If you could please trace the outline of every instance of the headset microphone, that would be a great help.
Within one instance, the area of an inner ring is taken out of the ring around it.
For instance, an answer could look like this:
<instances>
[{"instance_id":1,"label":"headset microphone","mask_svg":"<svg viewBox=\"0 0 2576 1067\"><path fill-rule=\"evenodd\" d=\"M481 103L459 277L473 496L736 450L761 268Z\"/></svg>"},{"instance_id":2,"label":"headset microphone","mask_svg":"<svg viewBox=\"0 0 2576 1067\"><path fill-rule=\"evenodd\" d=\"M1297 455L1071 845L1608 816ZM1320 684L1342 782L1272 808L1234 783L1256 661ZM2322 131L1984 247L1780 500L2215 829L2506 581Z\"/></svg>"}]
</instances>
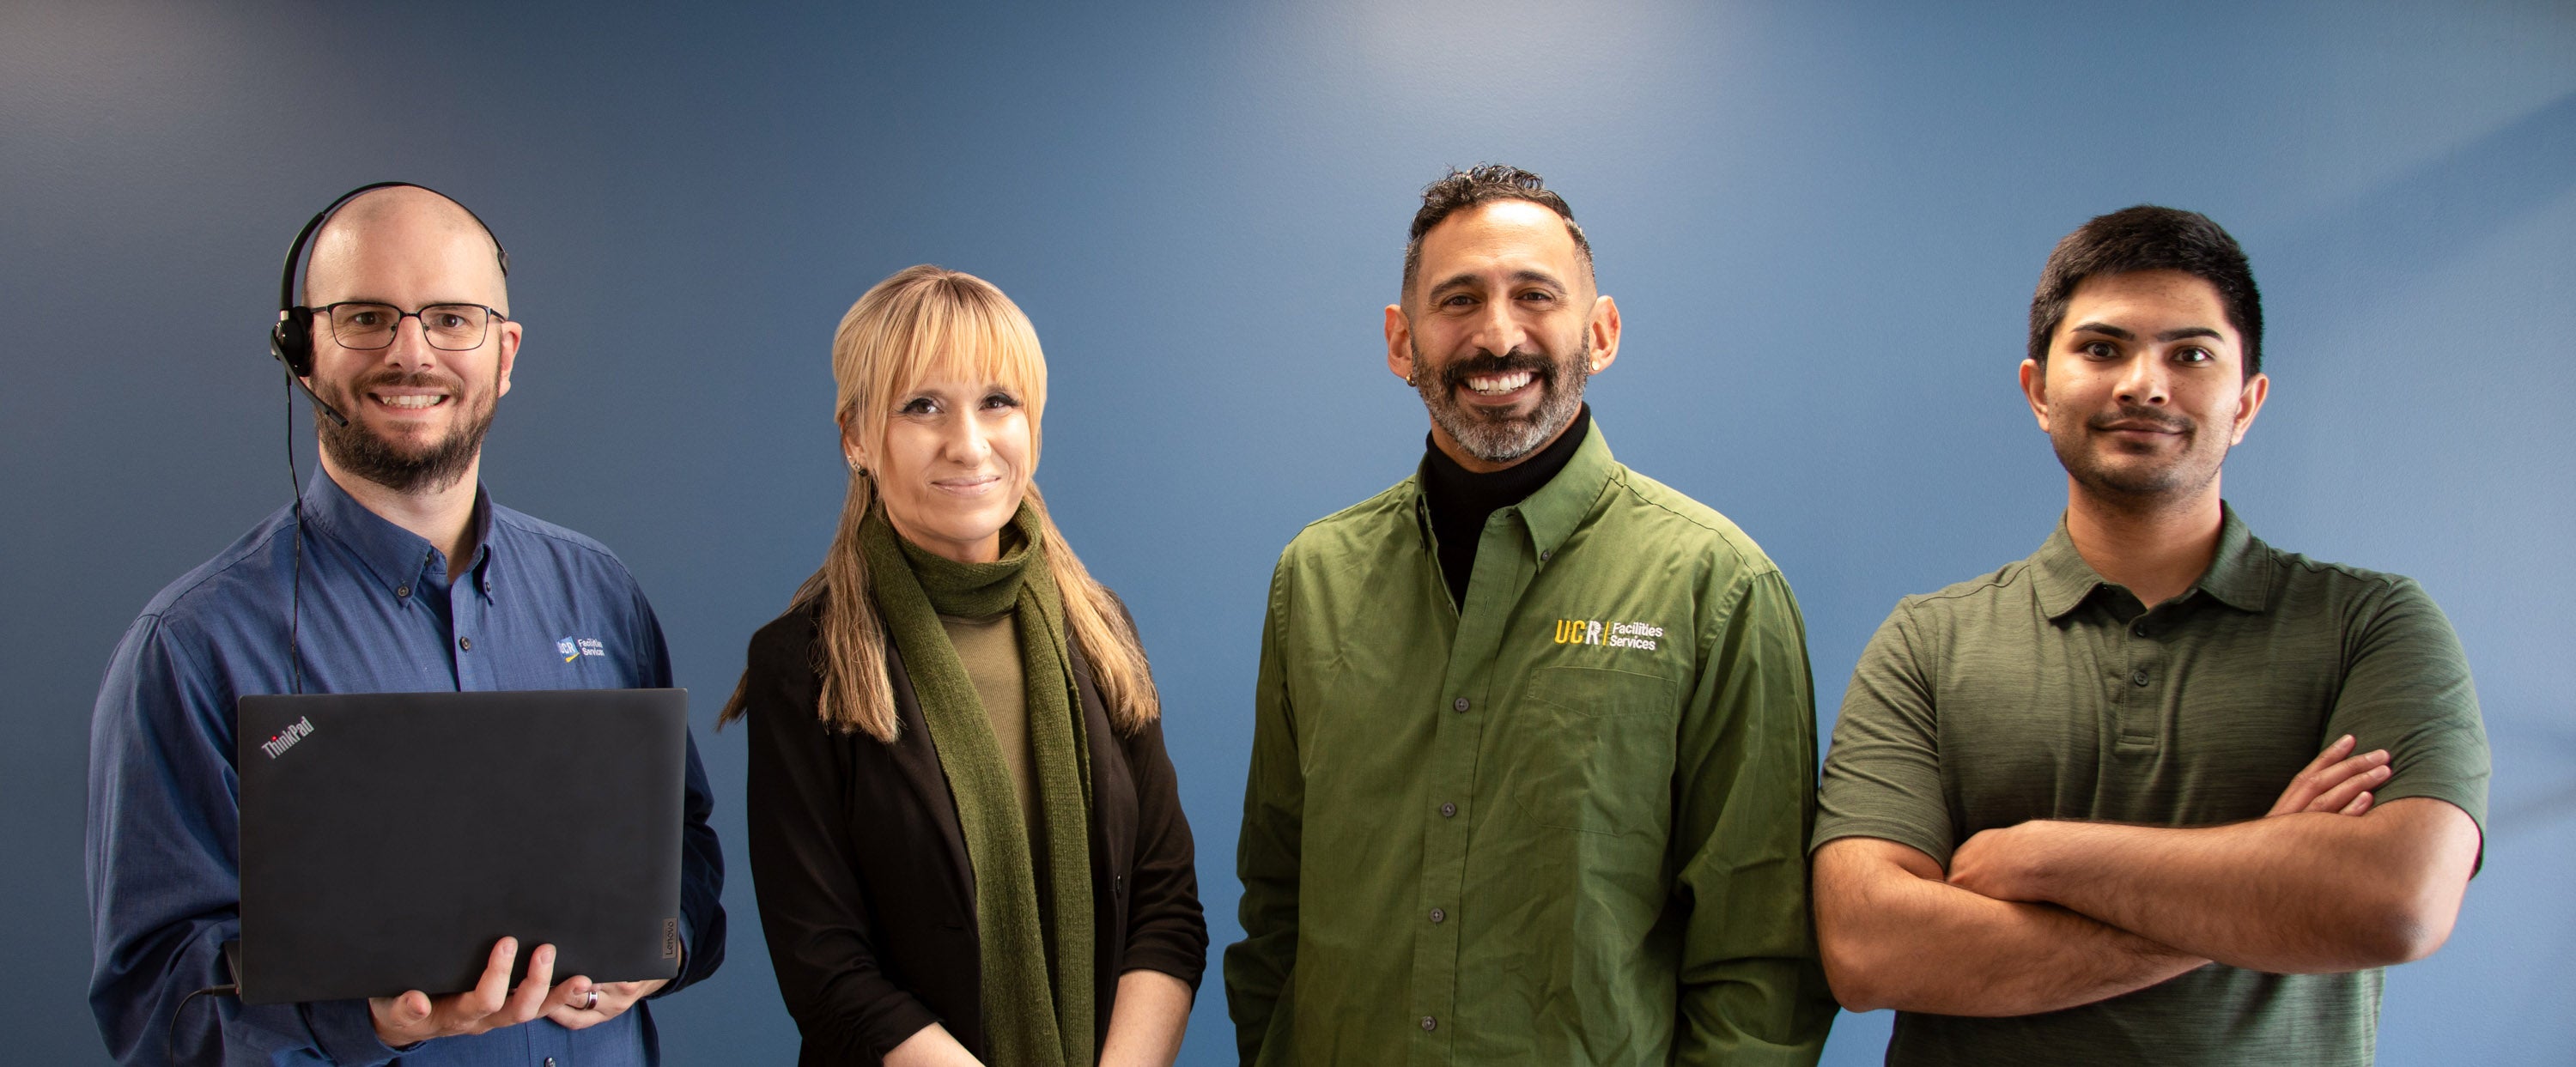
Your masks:
<instances>
[{"instance_id":1,"label":"headset microphone","mask_svg":"<svg viewBox=\"0 0 2576 1067\"><path fill-rule=\"evenodd\" d=\"M271 354L286 366L288 377L308 398L309 403L343 429L349 425L349 420L333 405L321 398L304 379L303 375L310 374L309 319L297 320L288 311L282 311L280 321L271 334ZM296 323L295 332L307 334L300 346L305 355L301 369L286 354L289 347L286 336L290 330L290 322Z\"/></svg>"}]
</instances>

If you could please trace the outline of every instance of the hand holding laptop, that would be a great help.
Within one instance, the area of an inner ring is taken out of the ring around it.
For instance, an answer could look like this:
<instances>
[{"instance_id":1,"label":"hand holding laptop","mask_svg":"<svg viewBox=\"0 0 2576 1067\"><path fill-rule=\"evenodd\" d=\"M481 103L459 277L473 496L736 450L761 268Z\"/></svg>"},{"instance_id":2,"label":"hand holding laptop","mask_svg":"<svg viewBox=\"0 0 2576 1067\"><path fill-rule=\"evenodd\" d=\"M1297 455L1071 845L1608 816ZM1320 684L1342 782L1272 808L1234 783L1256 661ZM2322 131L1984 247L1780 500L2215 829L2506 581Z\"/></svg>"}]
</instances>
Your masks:
<instances>
[{"instance_id":1,"label":"hand holding laptop","mask_svg":"<svg viewBox=\"0 0 2576 1067\"><path fill-rule=\"evenodd\" d=\"M589 1000L587 988L575 990L576 978L548 989L556 953L553 945L539 945L531 955L526 976L514 991L507 985L519 944L515 938L504 937L494 945L477 986L462 993L432 997L416 989L394 997L370 997L369 1006L376 1033L390 1047L400 1048L438 1037L477 1034L526 1022L557 1008L567 1008L573 1000Z\"/></svg>"},{"instance_id":2,"label":"hand holding laptop","mask_svg":"<svg viewBox=\"0 0 2576 1067\"><path fill-rule=\"evenodd\" d=\"M668 983L661 979L596 984L584 976L574 976L548 989L556 949L551 945L539 945L533 952L526 977L514 991L507 984L517 950L517 939L505 937L495 944L478 985L466 992L434 998L415 989L396 997L368 998L376 1034L389 1046L398 1048L437 1037L477 1034L547 1016L568 1029L580 1030L613 1018Z\"/></svg>"},{"instance_id":3,"label":"hand holding laptop","mask_svg":"<svg viewBox=\"0 0 2576 1067\"><path fill-rule=\"evenodd\" d=\"M585 993L577 992L564 1003L556 1004L545 1014L568 1029L579 1030L614 1018L667 983L667 979L660 979L607 983L591 983L579 976L566 982L578 989L586 989L597 994L595 1002Z\"/></svg>"}]
</instances>

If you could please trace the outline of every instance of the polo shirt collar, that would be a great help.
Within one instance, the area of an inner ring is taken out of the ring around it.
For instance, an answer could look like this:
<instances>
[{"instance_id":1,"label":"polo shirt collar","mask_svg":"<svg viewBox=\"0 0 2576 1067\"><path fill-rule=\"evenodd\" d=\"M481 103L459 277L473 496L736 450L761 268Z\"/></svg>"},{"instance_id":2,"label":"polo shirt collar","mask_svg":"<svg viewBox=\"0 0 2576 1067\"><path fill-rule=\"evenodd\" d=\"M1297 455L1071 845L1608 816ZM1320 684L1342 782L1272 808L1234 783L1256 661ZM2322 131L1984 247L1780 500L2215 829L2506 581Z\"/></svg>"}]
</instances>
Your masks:
<instances>
[{"instance_id":1,"label":"polo shirt collar","mask_svg":"<svg viewBox=\"0 0 2576 1067\"><path fill-rule=\"evenodd\" d=\"M2222 526L2217 554L2193 588L2233 607L2250 612L2264 611L2268 604L2270 580L2265 548L2231 507L2222 502ZM2109 583L2087 563L2073 544L2063 513L2053 533L2029 561L2035 577L2039 608L2054 621L2078 607L2095 589Z\"/></svg>"},{"instance_id":2,"label":"polo shirt collar","mask_svg":"<svg viewBox=\"0 0 2576 1067\"><path fill-rule=\"evenodd\" d=\"M2269 551L2235 512L2222 501L2223 520L2219 546L2213 562L2195 586L2213 597L2243 611L2260 612L2268 608L2273 571L2269 564Z\"/></svg>"},{"instance_id":3,"label":"polo shirt collar","mask_svg":"<svg viewBox=\"0 0 2576 1067\"><path fill-rule=\"evenodd\" d=\"M440 551L425 539L368 510L317 466L303 493L303 523L314 532L327 536L347 547L390 594L404 596L434 562L440 562ZM472 569L478 570L489 561L491 512L487 490L478 483L471 519L477 556ZM438 567L438 577L444 582L445 567Z\"/></svg>"}]
</instances>

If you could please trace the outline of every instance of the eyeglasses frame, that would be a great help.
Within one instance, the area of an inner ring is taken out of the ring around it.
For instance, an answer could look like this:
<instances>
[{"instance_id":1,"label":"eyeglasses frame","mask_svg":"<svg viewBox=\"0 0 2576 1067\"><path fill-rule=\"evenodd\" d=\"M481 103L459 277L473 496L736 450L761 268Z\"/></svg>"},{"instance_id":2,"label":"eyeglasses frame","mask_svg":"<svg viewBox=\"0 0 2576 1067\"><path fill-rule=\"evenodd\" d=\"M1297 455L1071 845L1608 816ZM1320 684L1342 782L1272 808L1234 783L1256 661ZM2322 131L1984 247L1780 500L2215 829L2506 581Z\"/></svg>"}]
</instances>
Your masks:
<instances>
[{"instance_id":1,"label":"eyeglasses frame","mask_svg":"<svg viewBox=\"0 0 2576 1067\"><path fill-rule=\"evenodd\" d=\"M439 307L470 307L483 309L487 314L482 336L474 345L463 348L446 348L430 339L424 319L422 323L422 339L430 348L444 352L463 352L474 351L489 343L491 327L494 323L512 321L509 316L488 305L463 301L441 301L423 305L417 310L405 311L396 305L382 301L366 300L349 300L316 307L297 305L293 310L304 315L323 315L334 342L351 351L379 351L391 347L404 318L420 320L420 316L429 309ZM389 330L385 344L367 347L351 345L340 338L337 325L330 313L341 306L368 306L394 309L398 318Z\"/></svg>"}]
</instances>

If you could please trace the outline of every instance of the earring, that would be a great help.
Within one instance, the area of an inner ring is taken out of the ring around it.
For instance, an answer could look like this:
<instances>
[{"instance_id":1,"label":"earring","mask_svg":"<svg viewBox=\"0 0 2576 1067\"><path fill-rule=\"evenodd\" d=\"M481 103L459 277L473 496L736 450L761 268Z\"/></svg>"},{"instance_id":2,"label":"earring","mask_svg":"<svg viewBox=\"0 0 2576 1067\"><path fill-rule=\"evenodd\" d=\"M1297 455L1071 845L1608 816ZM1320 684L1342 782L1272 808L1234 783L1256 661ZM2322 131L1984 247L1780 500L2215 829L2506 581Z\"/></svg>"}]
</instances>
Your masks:
<instances>
[{"instance_id":1,"label":"earring","mask_svg":"<svg viewBox=\"0 0 2576 1067\"><path fill-rule=\"evenodd\" d=\"M855 474L863 473L861 466L855 455L845 454L845 458L851 472Z\"/></svg>"}]
</instances>

